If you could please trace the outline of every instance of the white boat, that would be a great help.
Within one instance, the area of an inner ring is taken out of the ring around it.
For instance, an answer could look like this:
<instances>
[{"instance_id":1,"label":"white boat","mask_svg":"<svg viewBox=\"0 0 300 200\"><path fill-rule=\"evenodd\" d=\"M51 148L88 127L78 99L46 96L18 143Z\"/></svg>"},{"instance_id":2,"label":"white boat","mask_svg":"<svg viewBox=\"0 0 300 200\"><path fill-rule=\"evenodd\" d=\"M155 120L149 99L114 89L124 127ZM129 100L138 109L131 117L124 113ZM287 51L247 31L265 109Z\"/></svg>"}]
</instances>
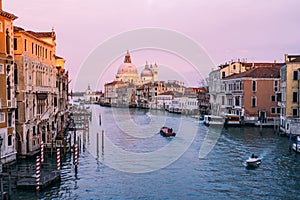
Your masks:
<instances>
[{"instance_id":1,"label":"white boat","mask_svg":"<svg viewBox=\"0 0 300 200\"><path fill-rule=\"evenodd\" d=\"M293 143L293 144L292 148L295 152L300 153L300 144L296 145L296 143Z\"/></svg>"},{"instance_id":2,"label":"white boat","mask_svg":"<svg viewBox=\"0 0 300 200\"><path fill-rule=\"evenodd\" d=\"M220 116L210 115L205 115L204 118L204 124L207 126L223 126L224 124L224 118Z\"/></svg>"},{"instance_id":3,"label":"white boat","mask_svg":"<svg viewBox=\"0 0 300 200\"><path fill-rule=\"evenodd\" d=\"M297 140L297 144L295 143L293 143L292 148L295 152L300 153L300 143L299 145L300 141L300 137L298 135L296 139Z\"/></svg>"},{"instance_id":4,"label":"white boat","mask_svg":"<svg viewBox=\"0 0 300 200\"><path fill-rule=\"evenodd\" d=\"M256 156L253 155L246 160L247 166L248 167L258 167L261 163L261 158L259 158Z\"/></svg>"}]
</instances>

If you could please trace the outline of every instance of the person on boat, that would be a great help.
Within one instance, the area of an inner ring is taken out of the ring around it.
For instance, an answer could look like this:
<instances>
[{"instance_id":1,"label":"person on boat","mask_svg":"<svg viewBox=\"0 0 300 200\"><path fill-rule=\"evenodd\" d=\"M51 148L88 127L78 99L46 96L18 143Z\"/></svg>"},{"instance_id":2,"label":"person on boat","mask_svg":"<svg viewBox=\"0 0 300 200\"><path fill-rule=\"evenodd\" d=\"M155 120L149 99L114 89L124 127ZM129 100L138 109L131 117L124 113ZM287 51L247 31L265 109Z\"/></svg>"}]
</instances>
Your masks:
<instances>
[{"instance_id":1,"label":"person on boat","mask_svg":"<svg viewBox=\"0 0 300 200\"><path fill-rule=\"evenodd\" d=\"M255 158L254 154L252 154L251 158Z\"/></svg>"}]
</instances>

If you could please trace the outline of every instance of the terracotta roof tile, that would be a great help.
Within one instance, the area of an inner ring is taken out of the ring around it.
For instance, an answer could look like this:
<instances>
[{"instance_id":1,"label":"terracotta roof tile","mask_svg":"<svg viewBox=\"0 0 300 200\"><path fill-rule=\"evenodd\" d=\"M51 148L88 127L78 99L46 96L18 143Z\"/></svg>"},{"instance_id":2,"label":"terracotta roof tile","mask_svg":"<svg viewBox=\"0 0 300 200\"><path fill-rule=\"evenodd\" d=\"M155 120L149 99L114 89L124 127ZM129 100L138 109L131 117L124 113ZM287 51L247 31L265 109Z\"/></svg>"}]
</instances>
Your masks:
<instances>
[{"instance_id":1,"label":"terracotta roof tile","mask_svg":"<svg viewBox=\"0 0 300 200\"><path fill-rule=\"evenodd\" d=\"M257 78L280 78L280 69L283 64L276 64L272 67L261 67L253 68L245 72L240 73L238 74L234 74L225 78L225 79L240 78L246 77Z\"/></svg>"},{"instance_id":2,"label":"terracotta roof tile","mask_svg":"<svg viewBox=\"0 0 300 200\"><path fill-rule=\"evenodd\" d=\"M40 32L26 31L27 32L32 35L38 38L48 38L52 37L52 32Z\"/></svg>"}]
</instances>

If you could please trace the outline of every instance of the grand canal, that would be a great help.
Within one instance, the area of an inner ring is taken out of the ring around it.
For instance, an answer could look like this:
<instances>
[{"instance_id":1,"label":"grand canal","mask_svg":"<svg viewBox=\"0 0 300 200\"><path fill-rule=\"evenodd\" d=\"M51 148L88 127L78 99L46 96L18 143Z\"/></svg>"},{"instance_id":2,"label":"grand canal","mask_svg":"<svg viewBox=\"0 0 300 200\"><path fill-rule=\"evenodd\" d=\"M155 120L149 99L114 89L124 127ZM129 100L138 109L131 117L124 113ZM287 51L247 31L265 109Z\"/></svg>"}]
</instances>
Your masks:
<instances>
[{"instance_id":1,"label":"grand canal","mask_svg":"<svg viewBox=\"0 0 300 200\"><path fill-rule=\"evenodd\" d=\"M274 133L272 128L266 128L260 133L259 128L248 127L221 129L209 129L192 118L160 111L136 110L104 108L94 105L90 107L94 113L91 123L91 130L88 136L86 149L81 151L79 159L78 174L74 175L74 169L70 157L66 157L63 162L61 183L39 192L33 192L18 190L14 192L13 199L299 199L300 191L300 156L293 152L289 152L289 138L279 136ZM251 170L246 168L245 161L252 152L262 157L262 163L257 169ZM157 134L159 127L165 124L170 126L179 134L174 138L164 138ZM102 151L101 133L103 128L105 137L104 151ZM101 142L97 142L97 131ZM99 114L101 119L101 127L99 120Z\"/></svg>"}]
</instances>

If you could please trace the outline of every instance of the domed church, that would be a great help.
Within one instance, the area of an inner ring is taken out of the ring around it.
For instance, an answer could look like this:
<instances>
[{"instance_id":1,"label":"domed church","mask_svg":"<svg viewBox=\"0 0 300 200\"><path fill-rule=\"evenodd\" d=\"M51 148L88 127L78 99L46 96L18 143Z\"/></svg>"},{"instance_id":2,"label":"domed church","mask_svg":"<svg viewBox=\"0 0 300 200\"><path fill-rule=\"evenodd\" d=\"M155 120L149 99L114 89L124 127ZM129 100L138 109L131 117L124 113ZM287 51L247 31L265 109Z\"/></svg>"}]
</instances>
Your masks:
<instances>
[{"instance_id":1,"label":"domed church","mask_svg":"<svg viewBox=\"0 0 300 200\"><path fill-rule=\"evenodd\" d=\"M150 82L158 81L158 67L156 62L154 66L150 65L150 67L147 61L145 67L142 71L139 80L138 71L136 67L131 61L131 57L129 52L128 50L125 56L124 61L118 69L116 76L116 81L120 81L126 83L130 83L138 85L143 83Z\"/></svg>"},{"instance_id":2,"label":"domed church","mask_svg":"<svg viewBox=\"0 0 300 200\"><path fill-rule=\"evenodd\" d=\"M116 80L119 81L131 83L136 84L139 80L138 72L136 66L131 62L131 58L129 52L130 51L127 51L124 61L118 69L117 75L116 76Z\"/></svg>"}]
</instances>

